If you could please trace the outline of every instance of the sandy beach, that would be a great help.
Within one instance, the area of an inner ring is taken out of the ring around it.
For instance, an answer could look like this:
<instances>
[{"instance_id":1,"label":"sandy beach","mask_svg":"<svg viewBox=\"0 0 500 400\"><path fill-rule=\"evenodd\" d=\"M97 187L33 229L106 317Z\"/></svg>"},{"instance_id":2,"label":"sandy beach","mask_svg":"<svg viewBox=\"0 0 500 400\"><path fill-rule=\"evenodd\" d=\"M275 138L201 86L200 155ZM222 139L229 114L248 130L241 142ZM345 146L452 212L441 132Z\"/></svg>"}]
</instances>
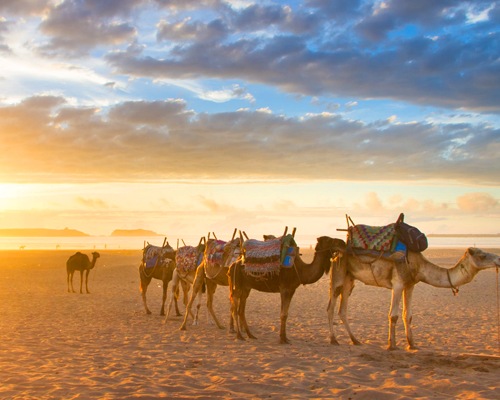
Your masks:
<instances>
[{"instance_id":1,"label":"sandy beach","mask_svg":"<svg viewBox=\"0 0 500 400\"><path fill-rule=\"evenodd\" d=\"M328 302L328 276L315 284L298 289L292 302L287 331L291 345L278 345L280 296L252 291L247 306L248 323L258 340L239 341L227 330L219 330L207 321L205 307L200 313L200 324L179 332L182 317L171 317L166 325L159 313L161 305L161 283L155 280L148 291L148 305L154 314L146 316L140 295L138 268L142 251L100 251L101 256L89 279L90 294L67 293L65 262L75 251L0 251L0 314L0 399L91 399L166 398L193 399L217 398L234 399L311 399L328 398L351 399L500 399L498 344L496 273L493 269L479 273L473 282L462 287L456 298L449 289L438 289L420 282L415 289L413 301L414 316L412 325L419 350L407 351L402 320L398 322L398 351L387 352L388 320L391 291L357 283L350 300L349 315L353 330L364 345L352 346L342 324L336 327L340 346L330 346L326 309ZM432 261L444 267L452 267L466 249L429 249L424 254ZM219 318L227 326L229 315L228 287L218 287L213 305ZM304 249L304 260L311 261L312 252ZM80 275L75 275L74 285L79 288ZM500 255L500 249L483 249ZM474 354L492 355L497 357L481 357Z\"/></svg>"}]
</instances>

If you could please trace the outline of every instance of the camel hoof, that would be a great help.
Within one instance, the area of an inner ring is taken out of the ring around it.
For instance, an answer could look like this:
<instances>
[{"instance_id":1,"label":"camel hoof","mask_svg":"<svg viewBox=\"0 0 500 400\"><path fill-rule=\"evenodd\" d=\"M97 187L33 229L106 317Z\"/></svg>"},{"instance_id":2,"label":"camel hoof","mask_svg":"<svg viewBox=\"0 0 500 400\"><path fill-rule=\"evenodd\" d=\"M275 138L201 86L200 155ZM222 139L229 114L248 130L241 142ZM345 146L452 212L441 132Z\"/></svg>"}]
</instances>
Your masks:
<instances>
[{"instance_id":1,"label":"camel hoof","mask_svg":"<svg viewBox=\"0 0 500 400\"><path fill-rule=\"evenodd\" d=\"M178 329L181 331L186 331L187 330L185 325L183 325Z\"/></svg>"},{"instance_id":2,"label":"camel hoof","mask_svg":"<svg viewBox=\"0 0 500 400\"><path fill-rule=\"evenodd\" d=\"M160 316L165 316L165 312L163 310L161 313L160 311Z\"/></svg>"},{"instance_id":3,"label":"camel hoof","mask_svg":"<svg viewBox=\"0 0 500 400\"><path fill-rule=\"evenodd\" d=\"M287 339L283 340L279 340L281 341L278 343L282 344L286 344L290 345L292 343Z\"/></svg>"},{"instance_id":4,"label":"camel hoof","mask_svg":"<svg viewBox=\"0 0 500 400\"><path fill-rule=\"evenodd\" d=\"M182 316L182 314L178 312L176 313L176 317L178 317Z\"/></svg>"},{"instance_id":5,"label":"camel hoof","mask_svg":"<svg viewBox=\"0 0 500 400\"><path fill-rule=\"evenodd\" d=\"M237 334L237 339L243 341L245 341L245 339L241 334Z\"/></svg>"},{"instance_id":6,"label":"camel hoof","mask_svg":"<svg viewBox=\"0 0 500 400\"><path fill-rule=\"evenodd\" d=\"M388 351L393 351L397 350L397 346L390 346L390 344L387 348Z\"/></svg>"},{"instance_id":7,"label":"camel hoof","mask_svg":"<svg viewBox=\"0 0 500 400\"><path fill-rule=\"evenodd\" d=\"M340 345L338 341L334 338L331 338L330 340L330 344L338 346Z\"/></svg>"},{"instance_id":8,"label":"camel hoof","mask_svg":"<svg viewBox=\"0 0 500 400\"><path fill-rule=\"evenodd\" d=\"M229 331L229 333L233 334L237 332L236 331L234 328L231 328Z\"/></svg>"},{"instance_id":9,"label":"camel hoof","mask_svg":"<svg viewBox=\"0 0 500 400\"><path fill-rule=\"evenodd\" d=\"M419 350L419 347L415 345L409 345L408 348L408 350Z\"/></svg>"},{"instance_id":10,"label":"camel hoof","mask_svg":"<svg viewBox=\"0 0 500 400\"><path fill-rule=\"evenodd\" d=\"M146 314L149 315L153 313L149 310L146 310Z\"/></svg>"},{"instance_id":11,"label":"camel hoof","mask_svg":"<svg viewBox=\"0 0 500 400\"><path fill-rule=\"evenodd\" d=\"M352 339L352 344L356 346L360 346L363 344L356 339L354 339L353 341Z\"/></svg>"}]
</instances>

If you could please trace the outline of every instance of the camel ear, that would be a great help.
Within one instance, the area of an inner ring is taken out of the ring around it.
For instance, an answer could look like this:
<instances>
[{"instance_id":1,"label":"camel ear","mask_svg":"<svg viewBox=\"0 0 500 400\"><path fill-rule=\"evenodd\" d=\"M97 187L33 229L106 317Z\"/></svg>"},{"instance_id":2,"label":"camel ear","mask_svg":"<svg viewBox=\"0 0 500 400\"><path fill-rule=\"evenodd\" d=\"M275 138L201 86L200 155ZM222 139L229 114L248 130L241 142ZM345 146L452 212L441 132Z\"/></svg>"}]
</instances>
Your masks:
<instances>
[{"instance_id":1,"label":"camel ear","mask_svg":"<svg viewBox=\"0 0 500 400\"><path fill-rule=\"evenodd\" d=\"M481 250L477 248L471 247L466 251L472 256L477 256L484 252Z\"/></svg>"}]
</instances>

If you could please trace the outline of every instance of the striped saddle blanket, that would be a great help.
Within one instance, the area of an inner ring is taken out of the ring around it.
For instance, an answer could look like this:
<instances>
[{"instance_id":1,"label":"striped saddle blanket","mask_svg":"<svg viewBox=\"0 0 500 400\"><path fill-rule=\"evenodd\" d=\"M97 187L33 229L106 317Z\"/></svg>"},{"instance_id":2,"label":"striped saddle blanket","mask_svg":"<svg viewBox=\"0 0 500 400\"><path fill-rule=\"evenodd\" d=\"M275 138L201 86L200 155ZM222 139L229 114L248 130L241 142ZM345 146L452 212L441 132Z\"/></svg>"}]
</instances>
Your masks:
<instances>
[{"instance_id":1,"label":"striped saddle blanket","mask_svg":"<svg viewBox=\"0 0 500 400\"><path fill-rule=\"evenodd\" d=\"M157 265L158 258L163 259L157 266L161 266L167 265L168 261L173 260L175 256L175 252L172 247L168 245L164 247L162 247L151 245L149 245L144 248L143 253L143 259L145 268L151 268Z\"/></svg>"},{"instance_id":2,"label":"striped saddle blanket","mask_svg":"<svg viewBox=\"0 0 500 400\"><path fill-rule=\"evenodd\" d=\"M253 239L248 240L243 243L244 257L245 272L251 275L258 275L260 276L270 274L278 274L280 269L281 261L281 249L282 239L278 238L267 241L260 241Z\"/></svg>"},{"instance_id":3,"label":"striped saddle blanket","mask_svg":"<svg viewBox=\"0 0 500 400\"><path fill-rule=\"evenodd\" d=\"M394 252L398 241L397 235L395 227L395 223L386 226L378 227L376 226L360 225L349 226L348 231L348 246L352 249L356 249L371 250L381 252Z\"/></svg>"},{"instance_id":4,"label":"striped saddle blanket","mask_svg":"<svg viewBox=\"0 0 500 400\"><path fill-rule=\"evenodd\" d=\"M201 260L200 259L203 255L199 252L198 248L191 246L184 246L177 250L176 258L177 270L184 272L190 272L195 271Z\"/></svg>"}]
</instances>

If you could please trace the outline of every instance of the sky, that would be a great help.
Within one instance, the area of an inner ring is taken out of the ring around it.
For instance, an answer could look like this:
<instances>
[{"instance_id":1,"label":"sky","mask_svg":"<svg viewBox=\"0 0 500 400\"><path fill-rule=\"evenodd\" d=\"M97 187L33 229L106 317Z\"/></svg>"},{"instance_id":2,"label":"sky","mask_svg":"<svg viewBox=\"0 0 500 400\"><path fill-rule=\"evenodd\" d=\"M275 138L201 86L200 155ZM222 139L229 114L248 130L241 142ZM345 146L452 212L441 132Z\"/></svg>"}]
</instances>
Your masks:
<instances>
[{"instance_id":1,"label":"sky","mask_svg":"<svg viewBox=\"0 0 500 400\"><path fill-rule=\"evenodd\" d=\"M357 223L386 226L405 212L405 221L426 233L500 233L500 1L408 0L367 1L355 0L249 1L241 0L0 0L0 228L74 228L93 235L108 235L115 229L149 229L169 236L216 232L220 239L231 235L235 227L255 236L282 233L284 226L297 227L297 234L334 236L345 224L346 213Z\"/></svg>"}]
</instances>

